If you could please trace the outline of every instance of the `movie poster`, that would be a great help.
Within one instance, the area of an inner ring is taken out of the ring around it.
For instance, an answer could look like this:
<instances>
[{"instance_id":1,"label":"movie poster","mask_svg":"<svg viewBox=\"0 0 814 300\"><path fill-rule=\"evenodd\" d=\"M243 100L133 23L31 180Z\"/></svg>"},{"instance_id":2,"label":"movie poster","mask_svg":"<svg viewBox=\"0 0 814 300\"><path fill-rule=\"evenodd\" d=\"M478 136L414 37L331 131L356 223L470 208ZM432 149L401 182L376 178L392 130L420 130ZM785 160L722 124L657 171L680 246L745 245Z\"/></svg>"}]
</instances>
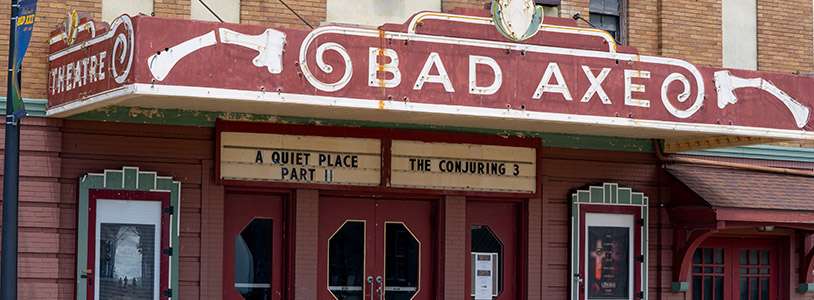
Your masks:
<instances>
[{"instance_id":1,"label":"movie poster","mask_svg":"<svg viewBox=\"0 0 814 300\"><path fill-rule=\"evenodd\" d=\"M587 295L589 299L629 299L629 289L630 259L629 254L630 228L626 227L588 226L588 241L587 248L589 252L587 262L588 272L587 285Z\"/></svg>"}]
</instances>

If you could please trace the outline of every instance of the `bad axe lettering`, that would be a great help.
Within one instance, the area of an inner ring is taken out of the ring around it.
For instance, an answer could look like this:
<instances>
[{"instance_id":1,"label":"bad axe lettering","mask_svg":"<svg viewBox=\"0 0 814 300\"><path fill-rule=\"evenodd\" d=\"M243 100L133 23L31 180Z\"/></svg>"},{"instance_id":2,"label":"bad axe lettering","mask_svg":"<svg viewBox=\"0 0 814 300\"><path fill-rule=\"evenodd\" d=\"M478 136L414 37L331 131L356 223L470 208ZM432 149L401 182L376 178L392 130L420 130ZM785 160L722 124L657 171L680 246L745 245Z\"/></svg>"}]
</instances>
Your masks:
<instances>
[{"instance_id":1,"label":"bad axe lettering","mask_svg":"<svg viewBox=\"0 0 814 300\"><path fill-rule=\"evenodd\" d=\"M605 106L618 101L630 107L650 108L652 101L661 100L667 112L678 118L689 118L703 106L704 96L704 79L698 69L686 62L657 57L636 56L629 54L588 51L581 53L568 52L568 49L550 48L550 54L580 56L595 59L613 59L617 61L637 61L685 69L681 73L675 72L663 78L651 78L651 70L631 69L594 68L582 63L577 68L561 66L552 61L543 62L545 67L534 90L520 88L518 93L536 100L542 99L548 93L547 99L556 99L560 97L565 101L572 101L581 95L579 103L586 103L595 98ZM499 91L503 82L502 68L494 57L474 55L468 55L468 73L446 71L451 67L444 62L446 53L430 52L423 61L423 66L415 78L408 78L403 74L398 52L394 49L379 47L368 47L365 54L368 63L367 82L370 87L396 88L405 80L411 80L412 90L422 90L431 85L441 86L448 94L457 92L452 76L467 76L466 93L477 95L492 95ZM203 48L220 44L232 44L255 50L260 53L252 60L256 67L266 67L271 74L282 74L282 55L285 50L286 42L284 33L270 28L260 35L249 35L221 28L178 44L148 58L149 70L155 79L162 81L178 61L189 54ZM326 42L316 47L316 63L318 68L308 67L309 62L306 58L309 51L309 46L320 34L332 32L334 28L326 27L311 32L300 46L299 66L302 76L315 88L324 92L334 92L345 88L352 79L354 69L352 57L346 48L337 42ZM719 97L719 107L723 109L721 103L734 104L736 99L728 91L743 87L757 87L768 92L780 100L794 115L797 126L801 128L808 122L810 109L789 96L775 86L760 78L744 80L719 72L714 78ZM321 82L311 71L320 70L325 73L332 73L334 68L326 63L323 57L327 51L337 52L344 62L344 74L333 83ZM678 102L685 102L690 96L691 85L686 75L691 75L695 81L696 97L688 108L680 109L673 105L667 94L668 87L676 82L685 88L677 97ZM623 93L607 93L603 84L608 77L617 77L616 82L623 82ZM493 76L492 82L486 85L478 84L476 69L479 65L482 70L489 70ZM585 91L574 90L575 83L565 80L576 76L583 76L590 84ZM643 99L642 96L648 88L661 89L660 99ZM379 36L381 32L370 32L360 29L353 34L361 36ZM570 78L563 75L562 68L574 73ZM51 76L59 79L59 70ZM74 64L72 75L77 72ZM443 40L434 41L443 44ZM646 84L656 85L650 88Z\"/></svg>"},{"instance_id":2,"label":"bad axe lettering","mask_svg":"<svg viewBox=\"0 0 814 300\"><path fill-rule=\"evenodd\" d=\"M279 179L286 181L294 180L297 181L312 181L332 182L334 179L334 171L338 168L359 168L358 155L348 154L318 153L290 151L274 151L266 152L257 150L254 161L257 164L263 164L267 162L276 165L280 165ZM323 172L317 172L317 167L324 169ZM317 165L313 165L314 161Z\"/></svg>"}]
</instances>

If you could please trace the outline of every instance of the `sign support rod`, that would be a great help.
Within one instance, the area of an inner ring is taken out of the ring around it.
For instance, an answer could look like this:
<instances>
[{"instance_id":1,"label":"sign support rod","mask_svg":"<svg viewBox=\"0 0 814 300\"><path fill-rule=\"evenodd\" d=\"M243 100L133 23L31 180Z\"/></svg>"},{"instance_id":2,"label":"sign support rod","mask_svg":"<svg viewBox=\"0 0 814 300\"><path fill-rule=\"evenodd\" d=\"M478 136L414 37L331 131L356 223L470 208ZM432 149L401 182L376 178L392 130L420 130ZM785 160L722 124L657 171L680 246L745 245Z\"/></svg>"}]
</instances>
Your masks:
<instances>
[{"instance_id":1,"label":"sign support rod","mask_svg":"<svg viewBox=\"0 0 814 300\"><path fill-rule=\"evenodd\" d=\"M19 178L19 149L20 133L19 122L14 118L13 97L12 93L13 87L12 76L18 76L14 72L16 22L19 12L19 5L18 0L12 0L9 40L8 71L8 78L6 105L5 149L4 156L2 232L2 247L0 255L0 295L3 300L17 299L18 231L18 200Z\"/></svg>"}]
</instances>

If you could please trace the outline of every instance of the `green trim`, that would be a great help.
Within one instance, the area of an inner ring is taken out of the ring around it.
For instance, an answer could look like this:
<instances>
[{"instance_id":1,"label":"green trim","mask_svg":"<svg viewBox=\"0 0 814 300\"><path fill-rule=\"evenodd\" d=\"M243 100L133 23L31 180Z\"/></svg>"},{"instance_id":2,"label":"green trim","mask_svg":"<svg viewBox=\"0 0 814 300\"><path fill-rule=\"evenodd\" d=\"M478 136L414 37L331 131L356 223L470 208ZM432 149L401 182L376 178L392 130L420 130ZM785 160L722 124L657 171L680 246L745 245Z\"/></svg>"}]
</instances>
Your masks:
<instances>
[{"instance_id":1,"label":"green trim","mask_svg":"<svg viewBox=\"0 0 814 300\"><path fill-rule=\"evenodd\" d=\"M648 139L643 139L555 133L522 131L511 131L495 129L417 124L333 119L328 119L260 114L199 111L172 109L156 109L116 106L112 106L72 116L66 119L154 124L208 127L214 127L217 119L298 124L337 126L347 126L377 128L442 131L481 134L540 138L543 146L635 152L654 152L652 141Z\"/></svg>"},{"instance_id":2,"label":"green trim","mask_svg":"<svg viewBox=\"0 0 814 300\"><path fill-rule=\"evenodd\" d=\"M684 154L710 156L729 157L759 159L792 161L809 162L814 162L814 148L809 148L767 145L753 145L749 146L704 150L681 153Z\"/></svg>"},{"instance_id":3,"label":"green trim","mask_svg":"<svg viewBox=\"0 0 814 300\"><path fill-rule=\"evenodd\" d=\"M644 224L641 229L641 233L640 250L644 259L640 266L642 291L644 292L644 299L648 299L648 276L647 278L649 262L648 260L649 234L649 218L648 203L649 198L640 192L634 192L629 188L621 188L615 183L604 183L600 186L590 186L584 190L578 190L571 195L571 217L572 221L571 228L571 255L572 259L571 264L571 271L574 277L571 292L571 299L574 300L578 299L579 291L577 287L577 276L580 276L582 269L579 265L579 260L584 253L579 253L580 245L583 241L580 235L580 205L601 205L628 206L639 207ZM584 279L588 274L581 274ZM640 291L634 291L635 294ZM636 224L633 226L640 226Z\"/></svg>"},{"instance_id":4,"label":"green trim","mask_svg":"<svg viewBox=\"0 0 814 300\"><path fill-rule=\"evenodd\" d=\"M814 293L814 283L799 283L798 286L797 292L800 293Z\"/></svg>"},{"instance_id":5,"label":"green trim","mask_svg":"<svg viewBox=\"0 0 814 300\"><path fill-rule=\"evenodd\" d=\"M671 285L670 291L673 292L687 292L689 289L689 282L672 282Z\"/></svg>"},{"instance_id":6,"label":"green trim","mask_svg":"<svg viewBox=\"0 0 814 300\"><path fill-rule=\"evenodd\" d=\"M76 291L77 299L87 299L87 279L80 277L88 266L87 255L91 249L87 248L89 238L88 234L89 190L94 189L120 190L154 192L170 192L170 205L175 208L174 214L170 216L169 242L175 253L170 258L170 287L172 291L172 299L178 299L178 283L179 243L179 228L180 182L174 181L169 177L160 177L154 172L141 172L135 167L123 167L122 170L104 170L102 174L91 173L80 178L79 186L77 240L77 282Z\"/></svg>"},{"instance_id":7,"label":"green trim","mask_svg":"<svg viewBox=\"0 0 814 300\"><path fill-rule=\"evenodd\" d=\"M45 117L48 100L46 99L24 98L23 102L28 113L28 116L39 117ZM6 113L6 97L0 97L0 114L5 115Z\"/></svg>"}]
</instances>

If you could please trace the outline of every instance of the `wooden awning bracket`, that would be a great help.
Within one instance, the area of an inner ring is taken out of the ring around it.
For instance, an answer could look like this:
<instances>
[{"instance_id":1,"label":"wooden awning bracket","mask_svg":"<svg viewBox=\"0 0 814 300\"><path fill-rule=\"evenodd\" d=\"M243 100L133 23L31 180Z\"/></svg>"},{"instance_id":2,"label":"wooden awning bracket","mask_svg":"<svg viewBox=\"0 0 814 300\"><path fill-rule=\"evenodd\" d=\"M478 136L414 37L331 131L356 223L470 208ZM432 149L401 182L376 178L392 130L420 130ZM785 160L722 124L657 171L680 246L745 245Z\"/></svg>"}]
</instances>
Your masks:
<instances>
[{"instance_id":1,"label":"wooden awning bracket","mask_svg":"<svg viewBox=\"0 0 814 300\"><path fill-rule=\"evenodd\" d=\"M800 275L797 293L814 293L814 233L810 232L799 233L799 240L798 244L800 248L800 268L799 273Z\"/></svg>"},{"instance_id":2,"label":"wooden awning bracket","mask_svg":"<svg viewBox=\"0 0 814 300\"><path fill-rule=\"evenodd\" d=\"M673 280L671 287L671 292L685 292L689 290L689 282L688 277L693 254L700 244L708 237L716 233L718 229L707 229L685 230L678 229L674 231L674 249Z\"/></svg>"}]
</instances>

